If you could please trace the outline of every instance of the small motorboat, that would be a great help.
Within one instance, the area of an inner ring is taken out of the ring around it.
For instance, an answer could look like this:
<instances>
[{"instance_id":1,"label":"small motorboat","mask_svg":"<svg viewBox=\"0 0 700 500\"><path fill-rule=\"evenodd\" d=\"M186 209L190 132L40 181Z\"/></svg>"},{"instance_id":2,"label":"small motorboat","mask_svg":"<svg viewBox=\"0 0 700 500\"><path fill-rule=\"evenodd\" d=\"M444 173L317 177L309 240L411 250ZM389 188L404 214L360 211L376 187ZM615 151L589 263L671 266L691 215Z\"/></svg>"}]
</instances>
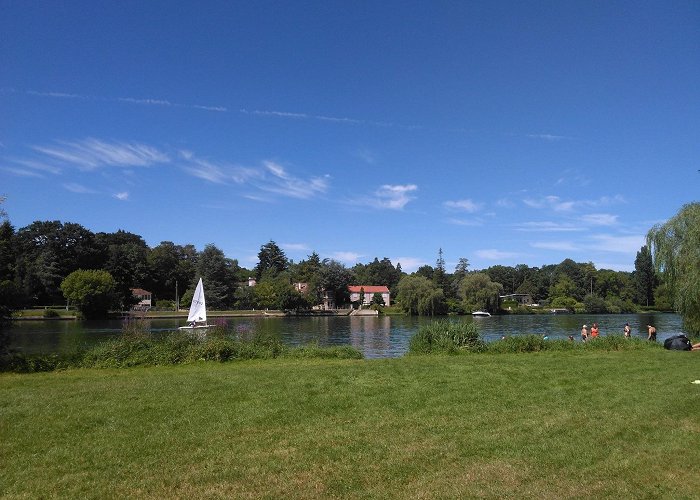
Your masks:
<instances>
[{"instance_id":1,"label":"small motorboat","mask_svg":"<svg viewBox=\"0 0 700 500\"><path fill-rule=\"evenodd\" d=\"M482 311L476 311L472 313L473 318L474 317L489 317L492 315L488 312Z\"/></svg>"}]
</instances>

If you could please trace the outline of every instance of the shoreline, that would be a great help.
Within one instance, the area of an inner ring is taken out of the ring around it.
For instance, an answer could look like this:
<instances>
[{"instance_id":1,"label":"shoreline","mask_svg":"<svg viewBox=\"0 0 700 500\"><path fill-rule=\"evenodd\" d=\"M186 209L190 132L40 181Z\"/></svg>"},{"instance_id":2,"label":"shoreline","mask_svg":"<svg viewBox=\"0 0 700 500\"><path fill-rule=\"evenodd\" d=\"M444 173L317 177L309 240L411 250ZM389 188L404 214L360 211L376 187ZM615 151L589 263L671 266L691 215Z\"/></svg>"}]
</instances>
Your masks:
<instances>
[{"instance_id":1,"label":"shoreline","mask_svg":"<svg viewBox=\"0 0 700 500\"><path fill-rule=\"evenodd\" d=\"M212 312L208 314L209 319L241 317L300 317L349 316L352 310L340 310L292 313L286 313L280 310L268 310L266 311L232 311ZM148 313L132 312L110 313L106 319L125 319L129 318L150 320L157 319L187 319L187 311L179 312ZM13 316L10 321L84 321L76 315L68 315L48 318L41 315L34 315L30 316L25 315L21 316Z\"/></svg>"}]
</instances>

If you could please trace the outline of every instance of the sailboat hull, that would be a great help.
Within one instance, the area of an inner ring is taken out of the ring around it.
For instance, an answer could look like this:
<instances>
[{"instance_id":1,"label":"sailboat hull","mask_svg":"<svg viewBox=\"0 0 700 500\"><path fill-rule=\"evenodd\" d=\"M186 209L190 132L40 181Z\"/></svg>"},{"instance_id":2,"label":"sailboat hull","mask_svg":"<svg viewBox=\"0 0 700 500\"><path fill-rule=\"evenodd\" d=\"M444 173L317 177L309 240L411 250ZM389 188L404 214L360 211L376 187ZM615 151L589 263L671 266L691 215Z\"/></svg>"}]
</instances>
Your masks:
<instances>
[{"instance_id":1,"label":"sailboat hull","mask_svg":"<svg viewBox=\"0 0 700 500\"><path fill-rule=\"evenodd\" d=\"M201 325L191 326L187 325L189 326L184 326L178 327L178 330L189 330L206 329L212 327L212 325Z\"/></svg>"}]
</instances>

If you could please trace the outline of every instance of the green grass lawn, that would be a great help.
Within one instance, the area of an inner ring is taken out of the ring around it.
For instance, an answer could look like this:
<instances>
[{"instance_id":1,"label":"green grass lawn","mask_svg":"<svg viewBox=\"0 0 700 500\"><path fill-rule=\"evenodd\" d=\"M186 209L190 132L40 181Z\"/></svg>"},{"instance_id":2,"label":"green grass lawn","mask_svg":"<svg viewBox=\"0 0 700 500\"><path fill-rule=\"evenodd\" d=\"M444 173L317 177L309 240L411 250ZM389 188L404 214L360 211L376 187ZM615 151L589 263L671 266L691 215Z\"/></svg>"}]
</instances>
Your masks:
<instances>
[{"instance_id":1,"label":"green grass lawn","mask_svg":"<svg viewBox=\"0 0 700 500\"><path fill-rule=\"evenodd\" d=\"M700 386L689 383L700 378L700 353L649 350L621 352L554 352L523 354L477 354L449 357L419 356L385 360L273 360L125 369L82 369L25 375L0 374L0 496L7 498L202 498L315 498L319 497L398 498L510 497L515 498L606 497L615 498L697 498L700 493Z\"/></svg>"}]
</instances>

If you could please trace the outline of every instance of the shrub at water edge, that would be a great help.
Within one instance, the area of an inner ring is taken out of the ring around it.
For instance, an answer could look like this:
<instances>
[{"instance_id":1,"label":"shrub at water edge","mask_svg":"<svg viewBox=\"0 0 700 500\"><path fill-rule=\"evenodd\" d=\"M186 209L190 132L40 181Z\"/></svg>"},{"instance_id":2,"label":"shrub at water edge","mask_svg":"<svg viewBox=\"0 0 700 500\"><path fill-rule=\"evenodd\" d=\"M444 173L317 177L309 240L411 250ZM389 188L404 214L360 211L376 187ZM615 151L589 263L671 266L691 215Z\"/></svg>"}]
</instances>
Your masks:
<instances>
[{"instance_id":1,"label":"shrub at water edge","mask_svg":"<svg viewBox=\"0 0 700 500\"><path fill-rule=\"evenodd\" d=\"M409 354L447 354L480 352L493 353L518 353L548 351L572 351L576 350L589 351L593 350L606 351L618 351L652 349L662 348L661 344L635 338L626 338L622 336L604 336L584 342L572 341L561 339L546 339L540 335L521 335L508 337L497 341L487 343L481 340L476 327L474 323L466 323L452 322L443 320L431 323L420 328L416 334L411 338L409 345Z\"/></svg>"},{"instance_id":2,"label":"shrub at water edge","mask_svg":"<svg viewBox=\"0 0 700 500\"><path fill-rule=\"evenodd\" d=\"M409 354L422 354L441 353L452 354L461 351L481 351L485 349L485 344L480 338L475 324L471 323L457 322L445 320L440 320L421 327L418 331L411 339L409 345Z\"/></svg>"},{"instance_id":3,"label":"shrub at water edge","mask_svg":"<svg viewBox=\"0 0 700 500\"><path fill-rule=\"evenodd\" d=\"M362 353L356 349L349 346L323 347L316 345L293 347L284 346L279 340L268 336L257 336L250 340L233 339L217 333L216 327L212 330L212 334L201 337L188 333L174 332L162 338L155 338L145 333L144 325L137 322L130 322L125 325L123 333L119 338L103 342L87 350L61 355L54 354L50 355L27 356L17 353L9 353L0 358L0 371L26 373L50 371L69 368L122 368L140 366L157 366L183 364L204 361L214 361L223 362L237 360L285 358L304 359L318 358L323 359L362 359Z\"/></svg>"}]
</instances>

